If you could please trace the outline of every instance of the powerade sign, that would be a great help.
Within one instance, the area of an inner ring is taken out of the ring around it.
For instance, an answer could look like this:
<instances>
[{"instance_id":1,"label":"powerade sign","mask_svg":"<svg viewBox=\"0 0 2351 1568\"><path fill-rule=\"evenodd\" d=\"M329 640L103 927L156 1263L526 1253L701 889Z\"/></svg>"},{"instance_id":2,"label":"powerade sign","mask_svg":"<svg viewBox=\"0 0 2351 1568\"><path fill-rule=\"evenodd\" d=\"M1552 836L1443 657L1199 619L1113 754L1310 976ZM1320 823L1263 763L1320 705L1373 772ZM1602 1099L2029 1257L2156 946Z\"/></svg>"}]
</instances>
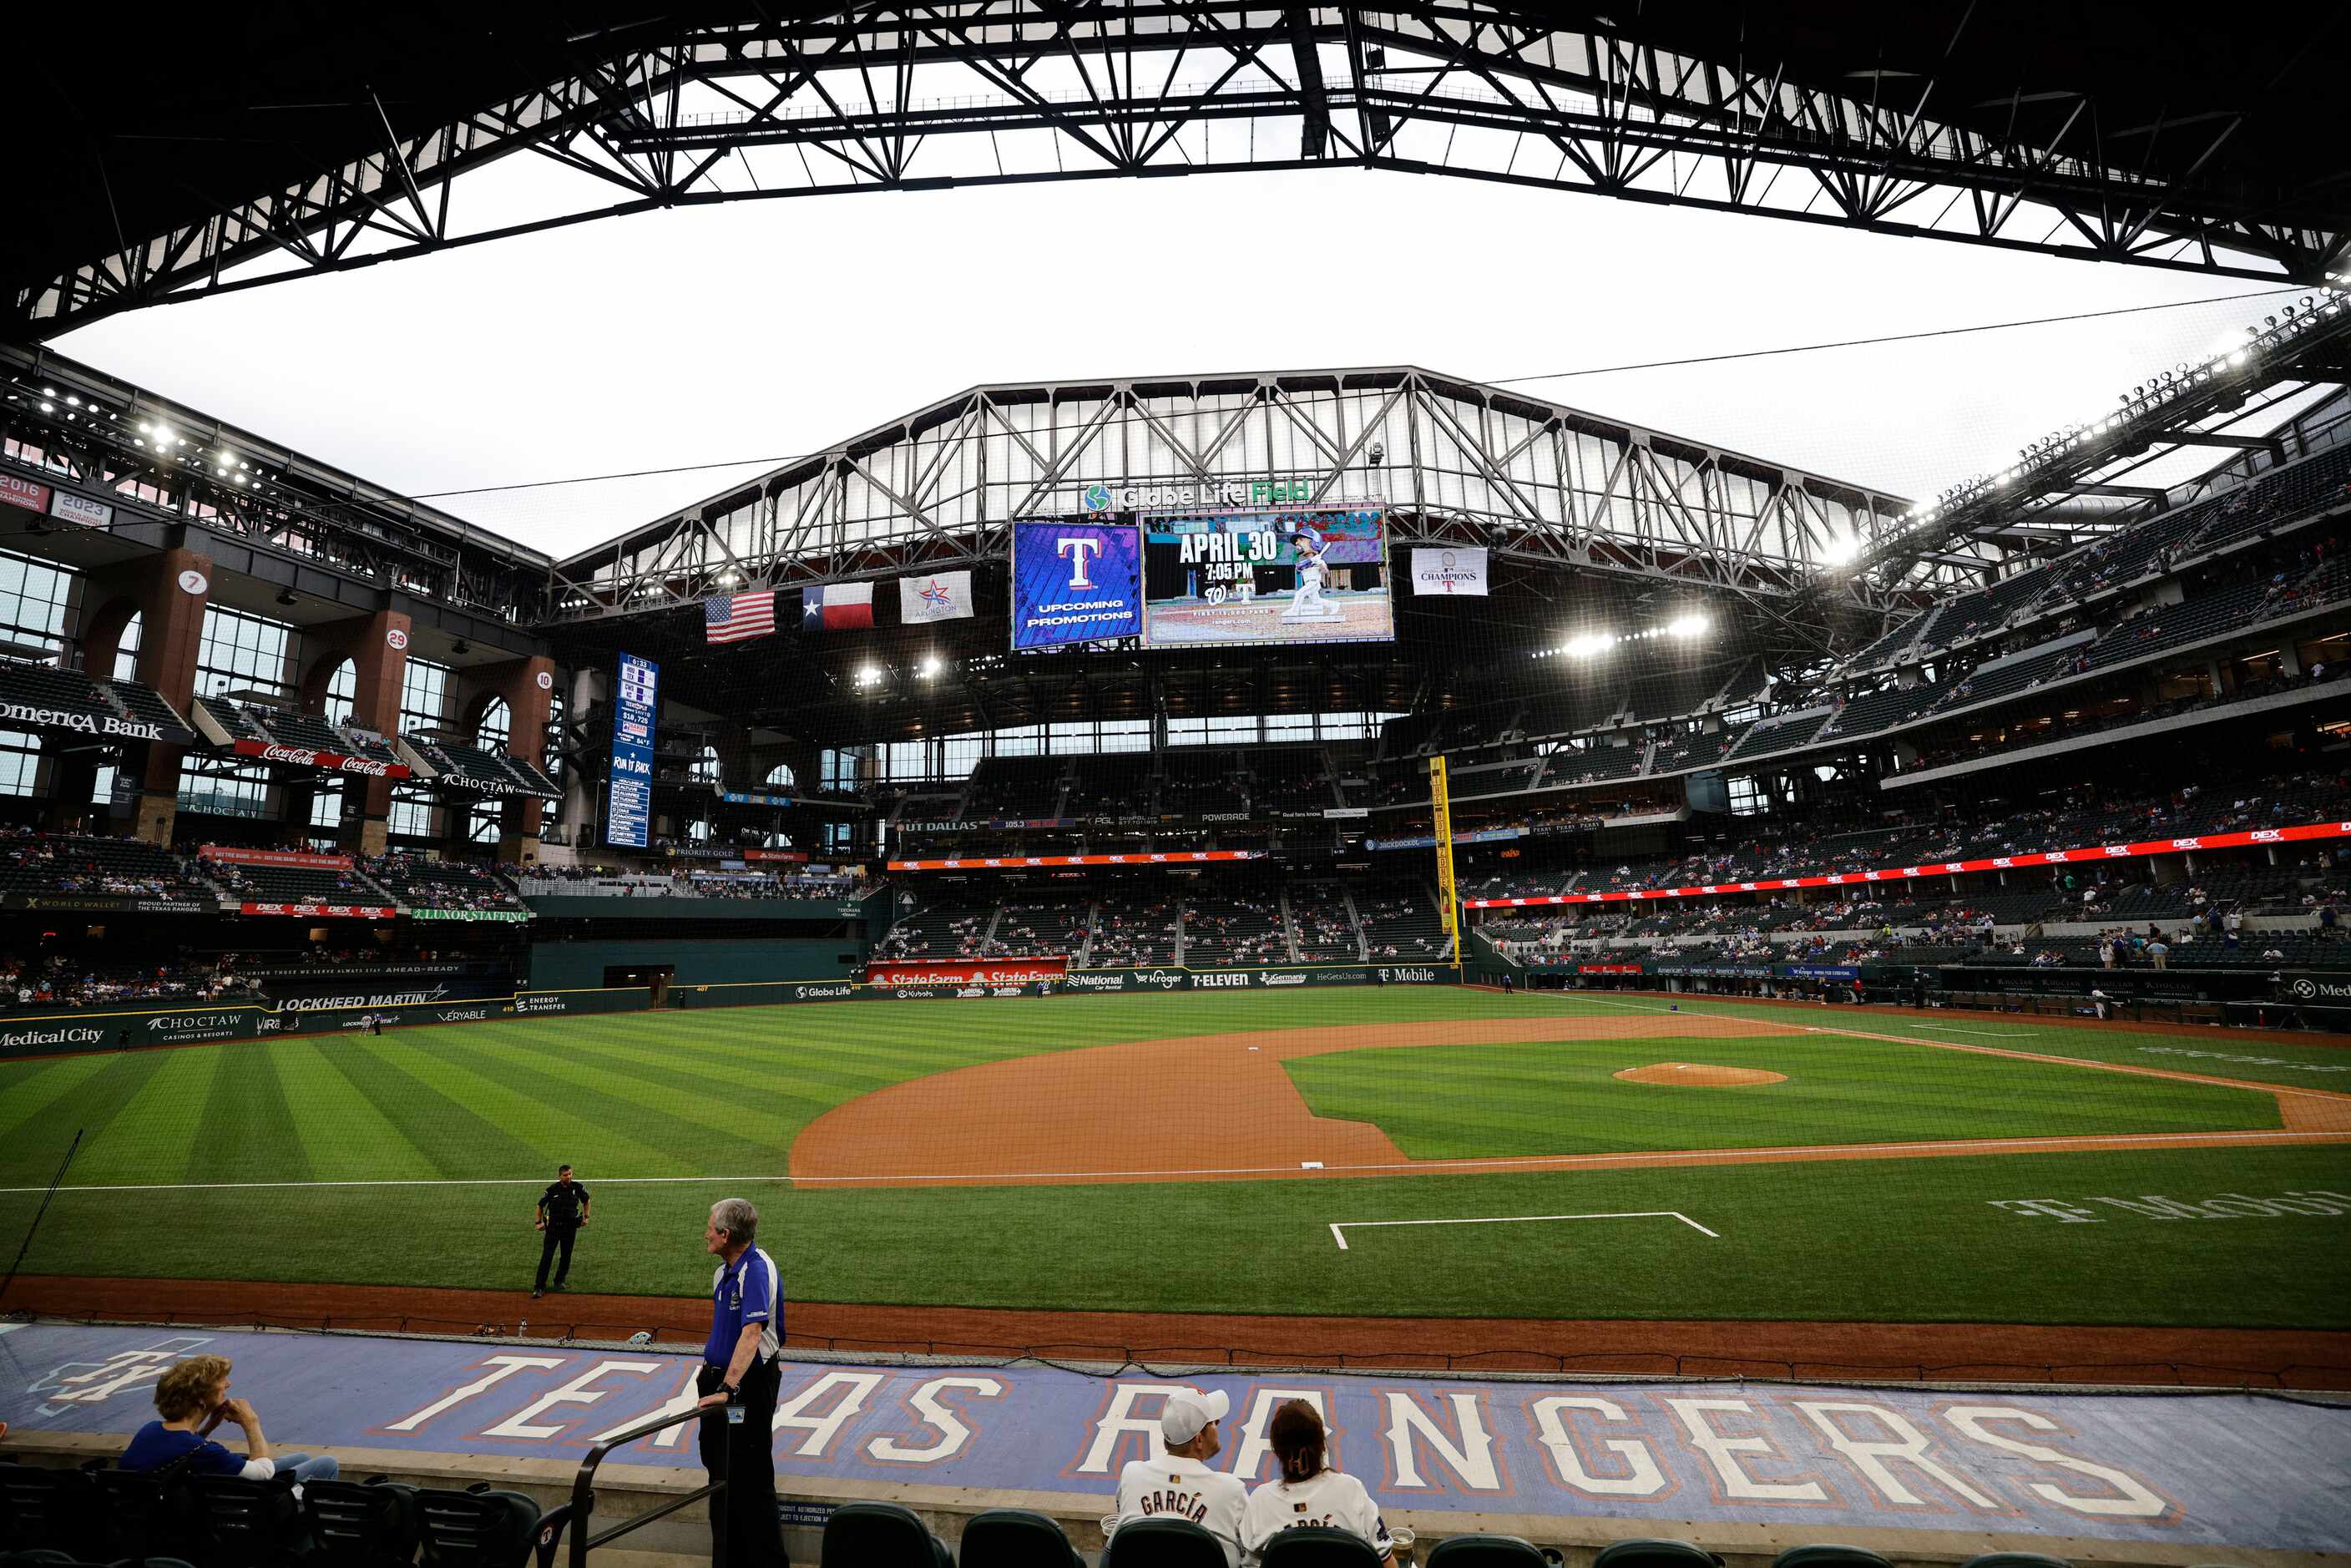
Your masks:
<instances>
[{"instance_id":1,"label":"powerade sign","mask_svg":"<svg viewBox=\"0 0 2351 1568\"><path fill-rule=\"evenodd\" d=\"M606 842L612 846L642 849L647 847L653 771L653 744L659 676L659 666L637 655L622 653L619 657L614 702L614 727L608 781Z\"/></svg>"},{"instance_id":2,"label":"powerade sign","mask_svg":"<svg viewBox=\"0 0 2351 1568\"><path fill-rule=\"evenodd\" d=\"M1140 533L1132 526L1081 521L1015 522L1012 530L1012 647L1029 649L1140 636L1143 627Z\"/></svg>"}]
</instances>

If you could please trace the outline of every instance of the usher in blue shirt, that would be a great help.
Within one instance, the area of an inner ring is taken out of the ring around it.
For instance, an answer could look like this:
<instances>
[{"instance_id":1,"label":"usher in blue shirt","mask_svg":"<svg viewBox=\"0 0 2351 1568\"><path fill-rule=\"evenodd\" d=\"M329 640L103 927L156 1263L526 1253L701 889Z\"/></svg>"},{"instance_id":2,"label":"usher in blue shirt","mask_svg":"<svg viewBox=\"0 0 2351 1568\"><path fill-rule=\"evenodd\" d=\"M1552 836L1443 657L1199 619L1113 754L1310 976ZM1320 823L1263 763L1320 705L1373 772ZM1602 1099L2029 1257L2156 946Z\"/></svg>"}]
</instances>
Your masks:
<instances>
[{"instance_id":1,"label":"usher in blue shirt","mask_svg":"<svg viewBox=\"0 0 2351 1568\"><path fill-rule=\"evenodd\" d=\"M752 1246L730 1265L722 1263L714 1273L714 1320L705 1348L705 1362L722 1369L729 1364L744 1325L755 1322L765 1323L757 1355L762 1363L779 1354L782 1328L780 1277L773 1259L760 1249Z\"/></svg>"}]
</instances>

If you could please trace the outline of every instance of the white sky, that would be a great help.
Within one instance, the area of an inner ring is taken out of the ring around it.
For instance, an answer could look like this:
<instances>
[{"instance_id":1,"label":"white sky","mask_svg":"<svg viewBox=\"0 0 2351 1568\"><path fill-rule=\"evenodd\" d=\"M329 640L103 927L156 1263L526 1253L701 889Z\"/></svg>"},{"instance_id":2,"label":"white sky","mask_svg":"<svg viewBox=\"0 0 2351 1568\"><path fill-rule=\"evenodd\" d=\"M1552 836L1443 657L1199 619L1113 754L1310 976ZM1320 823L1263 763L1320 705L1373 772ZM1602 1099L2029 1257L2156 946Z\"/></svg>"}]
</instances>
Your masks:
<instances>
[{"instance_id":1,"label":"white sky","mask_svg":"<svg viewBox=\"0 0 2351 1568\"><path fill-rule=\"evenodd\" d=\"M2262 285L1442 178L1336 171L749 202L608 221L117 318L58 340L62 352L405 494L738 458L776 459L822 447L977 382L1412 363L1476 380L2247 293ZM2116 393L2179 359L2199 359L2275 303L2199 307L1917 343L1525 383L1524 392L1915 498L2010 461L2024 441L2114 408ZM560 556L709 494L752 469L442 500L444 508ZM545 199L534 161L517 158L478 176L522 211Z\"/></svg>"}]
</instances>

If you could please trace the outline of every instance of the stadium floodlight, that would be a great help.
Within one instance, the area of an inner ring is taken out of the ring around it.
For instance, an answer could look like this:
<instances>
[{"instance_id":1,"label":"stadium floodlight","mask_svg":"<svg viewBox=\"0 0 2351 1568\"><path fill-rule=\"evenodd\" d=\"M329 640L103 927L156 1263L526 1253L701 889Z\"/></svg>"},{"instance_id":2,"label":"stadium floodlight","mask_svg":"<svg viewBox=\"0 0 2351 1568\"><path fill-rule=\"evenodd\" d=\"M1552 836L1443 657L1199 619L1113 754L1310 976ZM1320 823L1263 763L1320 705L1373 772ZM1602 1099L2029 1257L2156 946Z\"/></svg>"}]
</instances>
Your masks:
<instances>
[{"instance_id":1,"label":"stadium floodlight","mask_svg":"<svg viewBox=\"0 0 2351 1568\"><path fill-rule=\"evenodd\" d=\"M55 412L55 406L53 402L47 401L44 401L39 403L39 411L44 413L51 413Z\"/></svg>"},{"instance_id":2,"label":"stadium floodlight","mask_svg":"<svg viewBox=\"0 0 2351 1568\"><path fill-rule=\"evenodd\" d=\"M1679 617L1668 624L1667 631L1669 635L1680 638L1690 638L1703 634L1708 628L1709 623L1705 616L1695 613L1689 613Z\"/></svg>"},{"instance_id":3,"label":"stadium floodlight","mask_svg":"<svg viewBox=\"0 0 2351 1568\"><path fill-rule=\"evenodd\" d=\"M925 678L933 677L939 672L940 663L935 655L924 657L918 667L918 674Z\"/></svg>"},{"instance_id":4,"label":"stadium floodlight","mask_svg":"<svg viewBox=\"0 0 2351 1568\"><path fill-rule=\"evenodd\" d=\"M1571 640L1565 646L1565 652L1571 655L1580 657L1592 657L1605 652L1613 645L1614 639L1604 635L1587 634Z\"/></svg>"}]
</instances>

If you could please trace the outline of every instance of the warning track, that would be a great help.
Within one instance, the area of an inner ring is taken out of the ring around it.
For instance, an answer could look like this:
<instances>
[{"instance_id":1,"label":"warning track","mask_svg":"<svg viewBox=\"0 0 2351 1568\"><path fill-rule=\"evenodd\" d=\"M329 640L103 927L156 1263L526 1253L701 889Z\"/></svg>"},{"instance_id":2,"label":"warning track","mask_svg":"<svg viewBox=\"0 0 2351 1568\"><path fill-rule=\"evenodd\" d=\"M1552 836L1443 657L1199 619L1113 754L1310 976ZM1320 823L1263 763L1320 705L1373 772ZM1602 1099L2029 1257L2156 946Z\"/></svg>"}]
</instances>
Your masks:
<instances>
[{"instance_id":1,"label":"warning track","mask_svg":"<svg viewBox=\"0 0 2351 1568\"><path fill-rule=\"evenodd\" d=\"M1136 1041L1012 1059L915 1079L859 1097L818 1117L794 1140L789 1167L795 1185L810 1187L961 1185L1062 1185L1624 1168L2351 1142L2351 1095L1979 1045L1638 1007L1621 1018L1527 1018L1272 1030ZM1365 1049L1615 1040L1783 1037L1822 1033L2247 1090L2278 1098L2281 1130L1830 1144L1773 1147L1415 1161L1374 1124L1316 1117L1281 1063L1305 1056Z\"/></svg>"}]
</instances>

